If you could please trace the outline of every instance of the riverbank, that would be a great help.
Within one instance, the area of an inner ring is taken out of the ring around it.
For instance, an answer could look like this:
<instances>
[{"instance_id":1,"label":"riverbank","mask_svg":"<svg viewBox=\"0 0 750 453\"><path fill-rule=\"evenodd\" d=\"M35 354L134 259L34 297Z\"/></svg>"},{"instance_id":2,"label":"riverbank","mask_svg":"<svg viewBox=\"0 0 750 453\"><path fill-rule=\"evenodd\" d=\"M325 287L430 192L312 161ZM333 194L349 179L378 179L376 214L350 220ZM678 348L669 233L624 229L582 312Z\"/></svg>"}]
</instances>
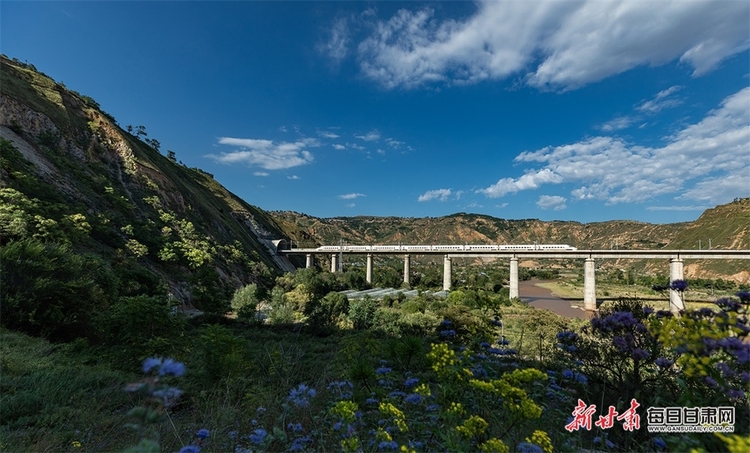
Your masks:
<instances>
[{"instance_id":1,"label":"riverbank","mask_svg":"<svg viewBox=\"0 0 750 453\"><path fill-rule=\"evenodd\" d=\"M544 286L546 282L539 280L528 280L519 282L519 292L522 300L528 302L530 306L537 308L549 310L559 315L570 318L586 319L590 319L594 314L577 307L582 306L582 300L572 301L561 298L554 294L552 290Z\"/></svg>"}]
</instances>

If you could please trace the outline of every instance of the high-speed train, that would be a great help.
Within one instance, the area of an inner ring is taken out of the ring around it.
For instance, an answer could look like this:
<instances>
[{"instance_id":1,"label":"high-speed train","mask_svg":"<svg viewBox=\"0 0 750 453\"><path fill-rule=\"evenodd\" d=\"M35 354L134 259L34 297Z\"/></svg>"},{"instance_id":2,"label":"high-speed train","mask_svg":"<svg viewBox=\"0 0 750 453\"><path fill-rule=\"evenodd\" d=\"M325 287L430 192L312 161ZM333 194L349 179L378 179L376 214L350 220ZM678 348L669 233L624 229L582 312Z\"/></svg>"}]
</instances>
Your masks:
<instances>
[{"instance_id":1,"label":"high-speed train","mask_svg":"<svg viewBox=\"0 0 750 453\"><path fill-rule=\"evenodd\" d=\"M325 246L318 247L316 250L321 251L348 251L353 252L360 251L364 252L371 251L405 251L409 252L432 251L527 251L539 250L543 251L566 250L574 251L578 248L565 244L540 244L518 245L505 245L501 244L485 245L470 245L465 245L347 245Z\"/></svg>"}]
</instances>

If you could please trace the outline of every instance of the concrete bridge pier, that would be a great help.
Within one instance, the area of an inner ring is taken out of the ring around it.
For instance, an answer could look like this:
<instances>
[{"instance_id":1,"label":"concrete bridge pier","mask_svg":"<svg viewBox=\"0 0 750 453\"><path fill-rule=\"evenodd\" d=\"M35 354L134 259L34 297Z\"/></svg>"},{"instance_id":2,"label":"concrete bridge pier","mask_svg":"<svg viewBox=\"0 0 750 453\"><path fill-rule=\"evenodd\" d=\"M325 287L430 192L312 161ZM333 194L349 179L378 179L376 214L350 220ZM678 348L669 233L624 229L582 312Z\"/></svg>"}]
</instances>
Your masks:
<instances>
[{"instance_id":1,"label":"concrete bridge pier","mask_svg":"<svg viewBox=\"0 0 750 453\"><path fill-rule=\"evenodd\" d=\"M451 289L452 270L451 261L451 257L448 255L444 255L444 265L443 286L443 290L448 291Z\"/></svg>"},{"instance_id":2,"label":"concrete bridge pier","mask_svg":"<svg viewBox=\"0 0 750 453\"><path fill-rule=\"evenodd\" d=\"M595 262L593 258L586 258L584 266L584 297L583 301L585 310L591 311L595 311L597 307L596 302L595 266Z\"/></svg>"},{"instance_id":3,"label":"concrete bridge pier","mask_svg":"<svg viewBox=\"0 0 750 453\"><path fill-rule=\"evenodd\" d=\"M306 266L304 267L308 268L312 267L314 263L313 258L314 260L313 255L308 253L307 255L306 253Z\"/></svg>"},{"instance_id":4,"label":"concrete bridge pier","mask_svg":"<svg viewBox=\"0 0 750 453\"><path fill-rule=\"evenodd\" d=\"M509 299L519 298L519 275L518 258L514 255L510 260L509 290Z\"/></svg>"},{"instance_id":5,"label":"concrete bridge pier","mask_svg":"<svg viewBox=\"0 0 750 453\"><path fill-rule=\"evenodd\" d=\"M670 298L670 310L674 315L685 309L685 304L683 298L685 293L671 289L669 290ZM676 280L680 280L684 279L683 266L683 260L679 258L670 258L670 283Z\"/></svg>"},{"instance_id":6,"label":"concrete bridge pier","mask_svg":"<svg viewBox=\"0 0 750 453\"><path fill-rule=\"evenodd\" d=\"M370 284L372 284L373 278L373 255L370 253L368 253L366 259L366 282Z\"/></svg>"},{"instance_id":7,"label":"concrete bridge pier","mask_svg":"<svg viewBox=\"0 0 750 453\"><path fill-rule=\"evenodd\" d=\"M405 256L404 254L404 271L403 282L408 285L410 284L410 255L406 254Z\"/></svg>"},{"instance_id":8,"label":"concrete bridge pier","mask_svg":"<svg viewBox=\"0 0 750 453\"><path fill-rule=\"evenodd\" d=\"M337 272L338 268L339 268L338 263L338 255L334 253L335 254L331 254L331 272L333 273Z\"/></svg>"}]
</instances>

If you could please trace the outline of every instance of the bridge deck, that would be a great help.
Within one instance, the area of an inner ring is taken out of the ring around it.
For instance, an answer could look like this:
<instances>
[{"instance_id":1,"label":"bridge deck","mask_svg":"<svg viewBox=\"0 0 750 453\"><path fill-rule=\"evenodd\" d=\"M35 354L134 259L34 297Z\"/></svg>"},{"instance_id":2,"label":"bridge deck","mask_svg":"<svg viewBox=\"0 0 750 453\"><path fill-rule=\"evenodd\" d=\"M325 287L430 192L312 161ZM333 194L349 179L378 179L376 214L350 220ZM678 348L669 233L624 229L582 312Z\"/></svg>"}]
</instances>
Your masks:
<instances>
[{"instance_id":1,"label":"bridge deck","mask_svg":"<svg viewBox=\"0 0 750 453\"><path fill-rule=\"evenodd\" d=\"M458 258L484 258L488 257L505 258L517 257L522 258L577 259L595 258L608 259L669 259L673 258L682 259L750 259L750 250L516 250L512 251L476 250L465 251L457 250L376 250L367 251L357 248L350 249L345 245L334 250L300 249L278 250L282 254L292 255L301 254L330 254L363 255L371 254L376 255L445 255Z\"/></svg>"}]
</instances>

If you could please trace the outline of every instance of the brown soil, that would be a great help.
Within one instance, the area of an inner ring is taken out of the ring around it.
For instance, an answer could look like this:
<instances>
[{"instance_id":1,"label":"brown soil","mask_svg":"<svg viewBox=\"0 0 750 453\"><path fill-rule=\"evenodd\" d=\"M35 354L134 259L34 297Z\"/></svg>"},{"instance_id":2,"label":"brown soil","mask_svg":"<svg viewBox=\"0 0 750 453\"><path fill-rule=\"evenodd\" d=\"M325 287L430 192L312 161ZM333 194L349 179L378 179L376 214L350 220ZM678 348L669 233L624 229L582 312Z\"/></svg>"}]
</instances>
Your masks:
<instances>
[{"instance_id":1,"label":"brown soil","mask_svg":"<svg viewBox=\"0 0 750 453\"><path fill-rule=\"evenodd\" d=\"M575 308L571 306L571 302L560 298L556 296L548 289L538 286L539 280L519 281L519 290L520 298L536 308L547 309L565 317L584 319L591 319L593 314L579 308ZM582 305L582 301L576 299L575 304Z\"/></svg>"}]
</instances>

